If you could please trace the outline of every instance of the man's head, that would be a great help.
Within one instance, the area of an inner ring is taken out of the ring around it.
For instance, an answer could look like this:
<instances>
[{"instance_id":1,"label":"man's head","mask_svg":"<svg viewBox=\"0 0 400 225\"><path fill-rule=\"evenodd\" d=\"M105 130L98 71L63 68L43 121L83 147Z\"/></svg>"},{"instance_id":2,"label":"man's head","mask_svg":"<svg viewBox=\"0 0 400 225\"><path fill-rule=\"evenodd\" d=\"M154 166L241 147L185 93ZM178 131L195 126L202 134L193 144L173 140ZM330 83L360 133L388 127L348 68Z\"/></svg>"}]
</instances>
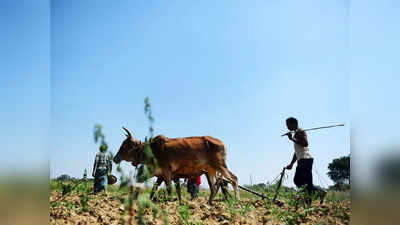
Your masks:
<instances>
[{"instance_id":1,"label":"man's head","mask_svg":"<svg viewBox=\"0 0 400 225\"><path fill-rule=\"evenodd\" d=\"M103 143L102 143L99 148L100 152L105 152L106 151L108 147L107 144Z\"/></svg>"},{"instance_id":2,"label":"man's head","mask_svg":"<svg viewBox=\"0 0 400 225\"><path fill-rule=\"evenodd\" d=\"M293 131L297 129L298 127L298 123L297 119L293 117L290 117L286 119L286 123L287 127L290 131Z\"/></svg>"}]
</instances>

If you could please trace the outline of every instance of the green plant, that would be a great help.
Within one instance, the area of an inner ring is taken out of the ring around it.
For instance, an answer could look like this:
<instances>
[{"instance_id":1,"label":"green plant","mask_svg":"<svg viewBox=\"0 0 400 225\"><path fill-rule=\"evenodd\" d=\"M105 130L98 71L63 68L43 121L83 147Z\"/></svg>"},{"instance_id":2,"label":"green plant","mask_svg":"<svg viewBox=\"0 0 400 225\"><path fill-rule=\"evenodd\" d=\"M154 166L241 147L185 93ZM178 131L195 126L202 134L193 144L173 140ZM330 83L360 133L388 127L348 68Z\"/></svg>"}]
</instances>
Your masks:
<instances>
[{"instance_id":1,"label":"green plant","mask_svg":"<svg viewBox=\"0 0 400 225\"><path fill-rule=\"evenodd\" d=\"M71 192L72 190L73 189L71 184L69 183L65 184L62 184L62 194L63 196Z\"/></svg>"},{"instance_id":2,"label":"green plant","mask_svg":"<svg viewBox=\"0 0 400 225\"><path fill-rule=\"evenodd\" d=\"M189 225L189 217L190 219L189 206L187 205L182 205L184 206L180 206L178 209L179 214L184 222Z\"/></svg>"},{"instance_id":3,"label":"green plant","mask_svg":"<svg viewBox=\"0 0 400 225\"><path fill-rule=\"evenodd\" d=\"M236 204L236 199L230 198L229 198L224 202L227 204L229 212L230 212L231 218L230 216L230 221L234 221L236 218L237 213L235 205L236 205L235 202Z\"/></svg>"},{"instance_id":4,"label":"green plant","mask_svg":"<svg viewBox=\"0 0 400 225\"><path fill-rule=\"evenodd\" d=\"M342 206L340 202L333 202L332 207L332 211L333 209L332 215L341 220L342 222L347 223L349 222L350 218L349 214L347 213L345 208Z\"/></svg>"},{"instance_id":5,"label":"green plant","mask_svg":"<svg viewBox=\"0 0 400 225\"><path fill-rule=\"evenodd\" d=\"M138 197L138 223L141 224L145 224L144 213L145 209L150 208L152 205L151 201L149 200L149 196L146 194L140 194Z\"/></svg>"},{"instance_id":6,"label":"green plant","mask_svg":"<svg viewBox=\"0 0 400 225\"><path fill-rule=\"evenodd\" d=\"M62 182L55 180L51 180L50 183L50 190L54 190L58 192L62 192L63 188L63 186Z\"/></svg>"},{"instance_id":7,"label":"green plant","mask_svg":"<svg viewBox=\"0 0 400 225\"><path fill-rule=\"evenodd\" d=\"M51 203L50 207L53 208L55 208L59 206L60 204L60 202L55 202Z\"/></svg>"},{"instance_id":8,"label":"green plant","mask_svg":"<svg viewBox=\"0 0 400 225\"><path fill-rule=\"evenodd\" d=\"M150 174L151 174L158 168L158 164L157 160L152 151L151 147L151 143L153 135L154 129L153 127L154 119L152 115L152 111L150 101L148 97L146 97L145 100L145 105L144 110L147 117L149 121L149 131L150 139L146 139L143 148L143 153L144 161L138 168L138 172L136 176L136 181L141 183L145 182L150 178Z\"/></svg>"},{"instance_id":9,"label":"green plant","mask_svg":"<svg viewBox=\"0 0 400 225\"><path fill-rule=\"evenodd\" d=\"M157 205L153 205L152 211L153 215L153 218L158 218L159 209Z\"/></svg>"},{"instance_id":10,"label":"green plant","mask_svg":"<svg viewBox=\"0 0 400 225\"><path fill-rule=\"evenodd\" d=\"M89 211L89 203L88 205L89 198L86 193L83 193L80 198L80 202L82 207L82 211L87 212Z\"/></svg>"},{"instance_id":11,"label":"green plant","mask_svg":"<svg viewBox=\"0 0 400 225\"><path fill-rule=\"evenodd\" d=\"M240 205L242 206L240 212L239 210L240 215L244 216L245 214L253 210L253 208L249 203L245 203Z\"/></svg>"},{"instance_id":12,"label":"green plant","mask_svg":"<svg viewBox=\"0 0 400 225\"><path fill-rule=\"evenodd\" d=\"M74 203L68 200L66 201L65 201L64 205L66 205L64 206L70 210L72 210L74 207Z\"/></svg>"},{"instance_id":13,"label":"green plant","mask_svg":"<svg viewBox=\"0 0 400 225\"><path fill-rule=\"evenodd\" d=\"M75 191L77 193L89 193L89 185L88 181L83 180L81 183L76 186Z\"/></svg>"},{"instance_id":14,"label":"green plant","mask_svg":"<svg viewBox=\"0 0 400 225\"><path fill-rule=\"evenodd\" d=\"M152 115L152 112L151 105L149 97L146 97L144 101L145 103L145 105L144 110L149 122L149 130L150 138L154 137L153 136L154 129L153 127L154 119Z\"/></svg>"},{"instance_id":15,"label":"green plant","mask_svg":"<svg viewBox=\"0 0 400 225\"><path fill-rule=\"evenodd\" d=\"M168 212L165 210L162 211L164 220L164 225L168 225L169 223Z\"/></svg>"}]
</instances>

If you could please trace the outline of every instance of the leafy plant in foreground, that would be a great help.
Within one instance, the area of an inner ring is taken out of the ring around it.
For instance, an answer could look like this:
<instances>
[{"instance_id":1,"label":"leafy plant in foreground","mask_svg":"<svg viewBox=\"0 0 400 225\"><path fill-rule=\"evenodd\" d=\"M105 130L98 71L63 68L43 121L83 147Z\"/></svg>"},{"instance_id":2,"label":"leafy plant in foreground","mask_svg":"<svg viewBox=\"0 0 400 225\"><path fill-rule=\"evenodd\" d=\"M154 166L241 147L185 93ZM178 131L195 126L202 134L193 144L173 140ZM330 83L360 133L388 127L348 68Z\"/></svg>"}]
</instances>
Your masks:
<instances>
[{"instance_id":1,"label":"leafy plant in foreground","mask_svg":"<svg viewBox=\"0 0 400 225\"><path fill-rule=\"evenodd\" d=\"M180 206L178 209L179 214L184 222L189 225L189 220L190 216L189 207L188 205L182 205L184 206Z\"/></svg>"}]
</instances>

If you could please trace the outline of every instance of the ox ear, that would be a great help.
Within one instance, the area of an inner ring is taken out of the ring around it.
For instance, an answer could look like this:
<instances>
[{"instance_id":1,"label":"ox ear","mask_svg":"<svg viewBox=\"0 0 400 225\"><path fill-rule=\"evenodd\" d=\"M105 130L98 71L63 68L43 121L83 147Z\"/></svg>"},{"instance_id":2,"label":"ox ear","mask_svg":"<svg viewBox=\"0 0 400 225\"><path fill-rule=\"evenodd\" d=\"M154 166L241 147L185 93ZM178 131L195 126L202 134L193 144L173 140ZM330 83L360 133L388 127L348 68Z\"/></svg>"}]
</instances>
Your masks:
<instances>
[{"instance_id":1,"label":"ox ear","mask_svg":"<svg viewBox=\"0 0 400 225\"><path fill-rule=\"evenodd\" d=\"M129 138L133 137L132 136L130 132L127 128L123 127L122 127L126 132L127 134L125 135Z\"/></svg>"}]
</instances>

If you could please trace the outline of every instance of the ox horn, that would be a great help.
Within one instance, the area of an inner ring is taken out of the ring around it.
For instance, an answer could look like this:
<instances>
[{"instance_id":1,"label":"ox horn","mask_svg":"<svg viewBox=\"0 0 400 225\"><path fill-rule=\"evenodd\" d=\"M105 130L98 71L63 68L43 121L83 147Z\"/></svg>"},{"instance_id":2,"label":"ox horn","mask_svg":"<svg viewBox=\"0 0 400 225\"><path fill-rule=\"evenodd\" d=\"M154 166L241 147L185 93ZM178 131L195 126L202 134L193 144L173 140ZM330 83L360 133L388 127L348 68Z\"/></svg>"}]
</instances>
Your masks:
<instances>
[{"instance_id":1,"label":"ox horn","mask_svg":"<svg viewBox=\"0 0 400 225\"><path fill-rule=\"evenodd\" d=\"M122 127L127 133L127 137L132 137L131 133L130 132L127 128L123 127Z\"/></svg>"}]
</instances>

